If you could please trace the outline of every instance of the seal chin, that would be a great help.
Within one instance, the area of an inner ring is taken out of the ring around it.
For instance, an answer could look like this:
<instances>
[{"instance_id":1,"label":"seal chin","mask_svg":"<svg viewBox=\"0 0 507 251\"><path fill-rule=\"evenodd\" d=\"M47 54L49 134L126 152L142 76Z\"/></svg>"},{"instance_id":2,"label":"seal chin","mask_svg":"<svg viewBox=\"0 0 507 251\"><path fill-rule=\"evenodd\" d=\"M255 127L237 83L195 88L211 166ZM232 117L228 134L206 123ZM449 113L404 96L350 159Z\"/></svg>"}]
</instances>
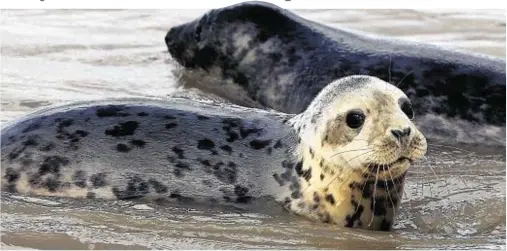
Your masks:
<instances>
[{"instance_id":1,"label":"seal chin","mask_svg":"<svg viewBox=\"0 0 507 251\"><path fill-rule=\"evenodd\" d=\"M412 164L413 164L413 160L407 157L400 157L400 158L393 162L384 164L374 163L368 163L367 166L368 170L373 174L375 174L389 171L390 169L407 168Z\"/></svg>"}]
</instances>

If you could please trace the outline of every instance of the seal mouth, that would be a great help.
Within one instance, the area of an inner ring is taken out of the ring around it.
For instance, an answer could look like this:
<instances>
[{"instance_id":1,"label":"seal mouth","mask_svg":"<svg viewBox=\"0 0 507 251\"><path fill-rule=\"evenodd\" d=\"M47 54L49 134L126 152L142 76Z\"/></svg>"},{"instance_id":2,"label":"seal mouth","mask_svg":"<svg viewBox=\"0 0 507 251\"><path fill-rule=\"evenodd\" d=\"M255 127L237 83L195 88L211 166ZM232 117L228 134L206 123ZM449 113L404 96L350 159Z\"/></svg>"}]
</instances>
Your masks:
<instances>
[{"instance_id":1,"label":"seal mouth","mask_svg":"<svg viewBox=\"0 0 507 251\"><path fill-rule=\"evenodd\" d=\"M409 165L413 163L413 160L409 158L405 157L402 157L393 162L388 164L382 164L372 163L368 164L368 170L372 173L383 172L387 171L394 165L403 163L405 161L409 161Z\"/></svg>"}]
</instances>

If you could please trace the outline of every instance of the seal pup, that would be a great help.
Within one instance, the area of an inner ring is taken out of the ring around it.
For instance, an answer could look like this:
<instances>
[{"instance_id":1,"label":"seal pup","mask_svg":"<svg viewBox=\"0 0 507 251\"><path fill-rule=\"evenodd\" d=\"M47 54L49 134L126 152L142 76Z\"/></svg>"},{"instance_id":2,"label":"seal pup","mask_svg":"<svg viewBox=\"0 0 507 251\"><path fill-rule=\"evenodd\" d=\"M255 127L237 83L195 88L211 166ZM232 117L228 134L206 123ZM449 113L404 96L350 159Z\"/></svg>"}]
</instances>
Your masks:
<instances>
[{"instance_id":1,"label":"seal pup","mask_svg":"<svg viewBox=\"0 0 507 251\"><path fill-rule=\"evenodd\" d=\"M174 201L184 202L249 204L260 198L273 198L291 212L323 222L349 227L386 231L391 229L402 197L405 175L411 163L421 158L426 153L426 139L411 122L414 115L408 98L401 90L377 78L366 76L350 76L330 83L303 113L296 115L220 103L175 98L167 100L128 99L82 102L48 108L9 123L1 132L1 183L3 191L23 194L98 199L139 199L170 203Z\"/></svg>"},{"instance_id":2,"label":"seal pup","mask_svg":"<svg viewBox=\"0 0 507 251\"><path fill-rule=\"evenodd\" d=\"M418 125L426 136L445 137L467 142L505 143L505 109L505 68L505 60L472 53L442 48L436 46L393 39L361 33L342 28L338 29L310 21L272 4L252 1L212 10L196 20L170 28L165 37L165 42L171 56L187 70L184 74L214 75L220 81L182 81L182 85L202 89L244 106L265 107L288 113L299 113L306 109L317 94L331 81L348 75L361 74L375 76L396 85L408 95L420 120ZM478 130L473 126L478 124L495 126L499 128L487 130ZM476 132L471 135L467 134L471 130ZM430 126L438 124L437 128Z\"/></svg>"}]
</instances>

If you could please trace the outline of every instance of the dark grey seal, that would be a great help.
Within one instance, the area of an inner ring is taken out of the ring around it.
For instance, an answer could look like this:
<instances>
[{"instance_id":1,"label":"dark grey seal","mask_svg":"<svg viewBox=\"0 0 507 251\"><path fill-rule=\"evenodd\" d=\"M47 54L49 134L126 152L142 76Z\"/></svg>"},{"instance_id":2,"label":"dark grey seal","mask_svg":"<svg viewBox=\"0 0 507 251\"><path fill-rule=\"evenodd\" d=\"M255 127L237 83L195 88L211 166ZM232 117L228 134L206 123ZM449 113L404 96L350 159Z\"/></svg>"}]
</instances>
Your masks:
<instances>
[{"instance_id":1,"label":"dark grey seal","mask_svg":"<svg viewBox=\"0 0 507 251\"><path fill-rule=\"evenodd\" d=\"M416 122L427 137L450 139L468 143L505 144L505 81L505 60L471 53L441 48L434 46L372 36L343 29L336 29L307 20L272 4L261 2L247 2L210 11L194 21L171 28L164 39L172 57L189 71L216 75L222 81L188 81L183 85L197 87L241 105L271 108L282 112L295 113L303 111L323 88L334 79L349 75L360 74L375 76L396 85L406 93L412 101L416 116Z\"/></svg>"}]
</instances>

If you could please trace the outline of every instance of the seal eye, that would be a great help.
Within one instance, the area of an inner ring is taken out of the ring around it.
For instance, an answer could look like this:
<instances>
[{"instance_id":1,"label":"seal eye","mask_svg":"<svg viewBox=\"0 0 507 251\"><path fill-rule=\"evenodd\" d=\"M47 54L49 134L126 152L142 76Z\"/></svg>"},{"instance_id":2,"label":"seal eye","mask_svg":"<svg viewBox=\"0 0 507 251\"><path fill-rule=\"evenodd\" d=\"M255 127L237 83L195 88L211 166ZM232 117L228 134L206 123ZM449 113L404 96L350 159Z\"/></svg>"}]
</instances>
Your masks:
<instances>
[{"instance_id":1,"label":"seal eye","mask_svg":"<svg viewBox=\"0 0 507 251\"><path fill-rule=\"evenodd\" d=\"M353 110L348 113L346 117L346 121L347 125L351 128L356 129L362 126L364 122L365 116L363 112L359 110Z\"/></svg>"},{"instance_id":2,"label":"seal eye","mask_svg":"<svg viewBox=\"0 0 507 251\"><path fill-rule=\"evenodd\" d=\"M409 119L413 119L414 117L414 113L412 107L412 105L407 101L403 102L402 102L401 106L401 110L407 115Z\"/></svg>"}]
</instances>

